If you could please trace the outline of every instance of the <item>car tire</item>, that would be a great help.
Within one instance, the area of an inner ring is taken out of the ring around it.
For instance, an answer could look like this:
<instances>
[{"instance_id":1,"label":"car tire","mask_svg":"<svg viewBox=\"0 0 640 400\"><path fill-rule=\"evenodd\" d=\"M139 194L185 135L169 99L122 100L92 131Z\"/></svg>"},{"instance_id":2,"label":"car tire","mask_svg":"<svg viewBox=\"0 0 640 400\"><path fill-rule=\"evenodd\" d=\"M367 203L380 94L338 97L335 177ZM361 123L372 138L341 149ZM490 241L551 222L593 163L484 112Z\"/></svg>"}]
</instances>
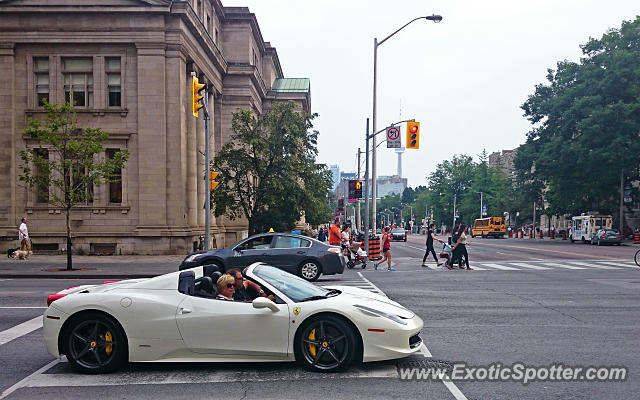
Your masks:
<instances>
[{"instance_id":1,"label":"car tire","mask_svg":"<svg viewBox=\"0 0 640 400\"><path fill-rule=\"evenodd\" d=\"M93 374L112 372L121 368L128 360L128 348L126 335L117 321L103 313L83 313L69 322L62 337L63 349L71 366L79 372Z\"/></svg>"},{"instance_id":2,"label":"car tire","mask_svg":"<svg viewBox=\"0 0 640 400\"><path fill-rule=\"evenodd\" d=\"M360 344L353 327L342 318L331 314L326 314L306 320L298 331L294 344L294 352L296 361L312 371L321 372L335 372L345 370L355 362L360 352Z\"/></svg>"},{"instance_id":3,"label":"car tire","mask_svg":"<svg viewBox=\"0 0 640 400\"><path fill-rule=\"evenodd\" d=\"M310 282L318 281L317 280L320 276L322 272L320 265L316 262L311 260L307 260L302 263L299 268L298 273L299 276Z\"/></svg>"}]
</instances>

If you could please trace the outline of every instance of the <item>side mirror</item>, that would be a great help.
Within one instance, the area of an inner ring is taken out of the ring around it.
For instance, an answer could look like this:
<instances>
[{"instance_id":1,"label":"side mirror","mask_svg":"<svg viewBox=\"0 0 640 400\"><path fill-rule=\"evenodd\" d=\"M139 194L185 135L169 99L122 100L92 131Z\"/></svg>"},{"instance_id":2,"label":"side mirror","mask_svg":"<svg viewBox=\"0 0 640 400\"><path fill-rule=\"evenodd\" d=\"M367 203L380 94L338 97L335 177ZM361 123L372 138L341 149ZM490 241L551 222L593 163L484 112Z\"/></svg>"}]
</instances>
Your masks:
<instances>
[{"instance_id":1,"label":"side mirror","mask_svg":"<svg viewBox=\"0 0 640 400\"><path fill-rule=\"evenodd\" d=\"M258 297L252 301L252 304L254 308L258 309L263 308L267 308L274 312L280 311L278 307L274 302L269 299L265 297Z\"/></svg>"}]
</instances>

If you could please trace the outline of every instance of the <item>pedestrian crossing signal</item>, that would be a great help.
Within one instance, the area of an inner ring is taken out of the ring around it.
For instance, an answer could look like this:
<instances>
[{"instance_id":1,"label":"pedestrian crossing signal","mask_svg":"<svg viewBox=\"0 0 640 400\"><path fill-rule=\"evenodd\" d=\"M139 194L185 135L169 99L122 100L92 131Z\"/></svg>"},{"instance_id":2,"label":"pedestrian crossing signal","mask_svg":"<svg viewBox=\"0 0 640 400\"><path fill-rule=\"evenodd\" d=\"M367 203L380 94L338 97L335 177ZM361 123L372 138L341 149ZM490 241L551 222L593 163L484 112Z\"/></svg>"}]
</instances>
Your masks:
<instances>
[{"instance_id":1,"label":"pedestrian crossing signal","mask_svg":"<svg viewBox=\"0 0 640 400\"><path fill-rule=\"evenodd\" d=\"M413 121L408 121L406 128L406 148L414 149L418 149L419 147L420 123Z\"/></svg>"},{"instance_id":2,"label":"pedestrian crossing signal","mask_svg":"<svg viewBox=\"0 0 640 400\"><path fill-rule=\"evenodd\" d=\"M349 180L348 183L348 197L350 200L353 199L358 199L362 198L362 182L358 180Z\"/></svg>"}]
</instances>

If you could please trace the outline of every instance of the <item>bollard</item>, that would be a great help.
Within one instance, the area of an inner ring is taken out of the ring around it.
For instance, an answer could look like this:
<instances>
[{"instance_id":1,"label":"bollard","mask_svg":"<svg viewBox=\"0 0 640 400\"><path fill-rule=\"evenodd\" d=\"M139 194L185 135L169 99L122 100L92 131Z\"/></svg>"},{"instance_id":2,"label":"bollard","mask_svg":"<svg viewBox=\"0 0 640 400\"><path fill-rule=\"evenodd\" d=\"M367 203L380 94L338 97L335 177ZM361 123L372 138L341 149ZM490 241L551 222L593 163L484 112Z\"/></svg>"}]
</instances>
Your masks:
<instances>
[{"instance_id":1,"label":"bollard","mask_svg":"<svg viewBox=\"0 0 640 400\"><path fill-rule=\"evenodd\" d=\"M522 231L520 231L520 238L523 239L524 237L524 232Z\"/></svg>"},{"instance_id":2,"label":"bollard","mask_svg":"<svg viewBox=\"0 0 640 400\"><path fill-rule=\"evenodd\" d=\"M380 239L377 237L373 239L369 238L369 253L368 258L371 260L378 260L381 258L380 253Z\"/></svg>"},{"instance_id":3,"label":"bollard","mask_svg":"<svg viewBox=\"0 0 640 400\"><path fill-rule=\"evenodd\" d=\"M634 242L632 243L636 244L640 244L640 232L636 232L635 234L634 232Z\"/></svg>"},{"instance_id":4,"label":"bollard","mask_svg":"<svg viewBox=\"0 0 640 400\"><path fill-rule=\"evenodd\" d=\"M540 229L538 237L540 238L538 239L543 239L543 233L542 229Z\"/></svg>"},{"instance_id":5,"label":"bollard","mask_svg":"<svg viewBox=\"0 0 640 400\"><path fill-rule=\"evenodd\" d=\"M566 230L563 230L562 233L562 240L567 240L567 235Z\"/></svg>"},{"instance_id":6,"label":"bollard","mask_svg":"<svg viewBox=\"0 0 640 400\"><path fill-rule=\"evenodd\" d=\"M534 237L534 231L532 228L529 233L529 237L530 239L534 239L535 235Z\"/></svg>"}]
</instances>

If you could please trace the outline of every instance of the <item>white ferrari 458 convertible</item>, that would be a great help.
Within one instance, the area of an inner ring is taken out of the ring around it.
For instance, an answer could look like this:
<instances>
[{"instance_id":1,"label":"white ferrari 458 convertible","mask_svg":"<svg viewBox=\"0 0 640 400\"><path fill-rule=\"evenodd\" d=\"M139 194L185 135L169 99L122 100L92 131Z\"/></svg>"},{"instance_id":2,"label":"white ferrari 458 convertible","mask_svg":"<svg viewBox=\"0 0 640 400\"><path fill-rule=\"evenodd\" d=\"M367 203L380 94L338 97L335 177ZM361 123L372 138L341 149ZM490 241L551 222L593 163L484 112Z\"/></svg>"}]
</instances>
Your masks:
<instances>
[{"instance_id":1,"label":"white ferrari 458 convertible","mask_svg":"<svg viewBox=\"0 0 640 400\"><path fill-rule=\"evenodd\" d=\"M82 372L95 373L114 371L128 362L250 362L297 361L315 371L336 371L345 369L354 363L402 358L420 350L423 341L418 335L423 326L421 318L399 304L375 293L348 286L320 287L279 269L260 263L255 263L243 270L244 277L260 286L269 297L258 297L251 302L227 301L215 298L216 282L221 273L199 267L146 279L129 280L70 288L48 297L48 307L44 315L44 337L48 351L57 358L64 353L71 365Z\"/></svg>"}]
</instances>

